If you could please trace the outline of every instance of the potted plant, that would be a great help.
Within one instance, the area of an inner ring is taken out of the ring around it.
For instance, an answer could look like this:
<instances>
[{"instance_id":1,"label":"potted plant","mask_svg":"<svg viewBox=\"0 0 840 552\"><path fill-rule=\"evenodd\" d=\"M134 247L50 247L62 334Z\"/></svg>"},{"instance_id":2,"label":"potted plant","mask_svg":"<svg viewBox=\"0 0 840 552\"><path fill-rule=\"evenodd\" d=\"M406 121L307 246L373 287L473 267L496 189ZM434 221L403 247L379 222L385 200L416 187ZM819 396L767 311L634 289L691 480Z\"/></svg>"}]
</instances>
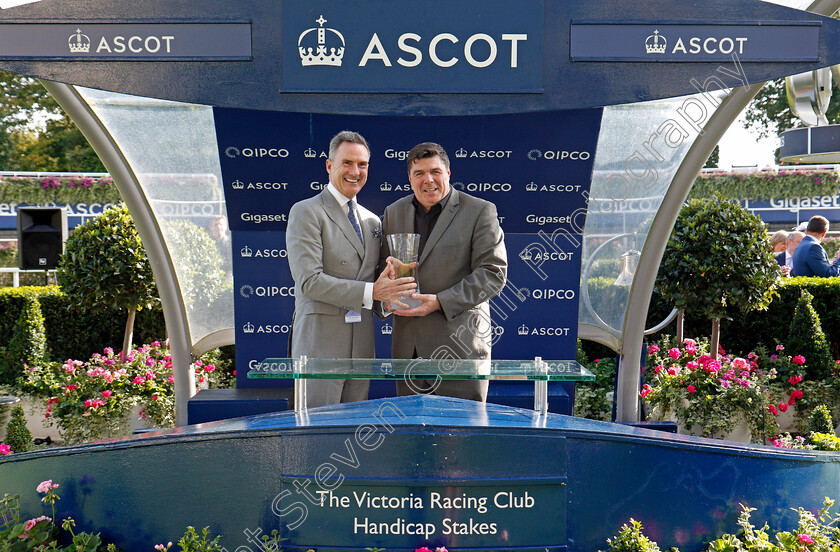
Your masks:
<instances>
[{"instance_id":1,"label":"potted plant","mask_svg":"<svg viewBox=\"0 0 840 552\"><path fill-rule=\"evenodd\" d=\"M762 370L758 364L756 355L752 353L746 358L728 356L721 348L717 359L713 359L708 353L708 340L685 339L681 344L670 341L652 345L648 350L647 371L648 381L643 386L641 397L651 408L650 419L675 419L681 432L748 442L752 440L761 442L765 437L776 435L777 427L774 417L769 411L770 399L768 387L775 377L775 372Z\"/></svg>"}]
</instances>

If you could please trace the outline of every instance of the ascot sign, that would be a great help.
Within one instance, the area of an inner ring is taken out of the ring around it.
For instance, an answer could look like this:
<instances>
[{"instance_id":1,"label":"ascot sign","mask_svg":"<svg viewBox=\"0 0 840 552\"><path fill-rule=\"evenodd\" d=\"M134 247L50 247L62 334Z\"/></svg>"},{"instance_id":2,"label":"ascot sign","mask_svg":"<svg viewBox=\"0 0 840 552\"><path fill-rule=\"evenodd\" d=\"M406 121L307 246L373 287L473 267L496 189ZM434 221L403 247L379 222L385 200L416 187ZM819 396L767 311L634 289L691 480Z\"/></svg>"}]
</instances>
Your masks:
<instances>
[{"instance_id":1,"label":"ascot sign","mask_svg":"<svg viewBox=\"0 0 840 552\"><path fill-rule=\"evenodd\" d=\"M480 4L470 3L454 4L450 1L434 0L422 10L407 19L401 5L383 4L364 0L349 13L346 3L333 0L319 3L319 16L313 19L311 7L302 3L283 5L283 35L297 38L295 48L283 48L284 89L307 91L374 91L384 86L415 92L460 91L479 90L492 92L517 91L540 91L542 87L542 34L543 4L541 0L523 0L514 15L493 18L490 14L505 13L506 1L488 0ZM388 21L389 25L370 26L367 19L361 22L350 18L364 12L377 13L380 21ZM454 31L452 21L471 22Z\"/></svg>"}]
</instances>

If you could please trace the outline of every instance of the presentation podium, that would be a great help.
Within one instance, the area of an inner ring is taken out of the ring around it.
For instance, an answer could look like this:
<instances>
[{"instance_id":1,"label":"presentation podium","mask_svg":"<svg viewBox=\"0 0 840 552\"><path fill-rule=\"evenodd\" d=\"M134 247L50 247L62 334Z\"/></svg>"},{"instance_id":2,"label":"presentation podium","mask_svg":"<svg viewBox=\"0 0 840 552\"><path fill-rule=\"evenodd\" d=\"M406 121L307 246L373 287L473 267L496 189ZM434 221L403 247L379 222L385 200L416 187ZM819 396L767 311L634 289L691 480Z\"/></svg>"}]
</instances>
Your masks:
<instances>
[{"instance_id":1,"label":"presentation podium","mask_svg":"<svg viewBox=\"0 0 840 552\"><path fill-rule=\"evenodd\" d=\"M297 358L267 358L247 374L247 379L295 379L295 411L305 410L307 384L310 380L325 379L393 379L448 380L481 380L534 381L534 410L545 416L548 411L548 381L592 381L596 376L574 360L544 360L538 356L534 360L423 359L320 359L303 357Z\"/></svg>"}]
</instances>

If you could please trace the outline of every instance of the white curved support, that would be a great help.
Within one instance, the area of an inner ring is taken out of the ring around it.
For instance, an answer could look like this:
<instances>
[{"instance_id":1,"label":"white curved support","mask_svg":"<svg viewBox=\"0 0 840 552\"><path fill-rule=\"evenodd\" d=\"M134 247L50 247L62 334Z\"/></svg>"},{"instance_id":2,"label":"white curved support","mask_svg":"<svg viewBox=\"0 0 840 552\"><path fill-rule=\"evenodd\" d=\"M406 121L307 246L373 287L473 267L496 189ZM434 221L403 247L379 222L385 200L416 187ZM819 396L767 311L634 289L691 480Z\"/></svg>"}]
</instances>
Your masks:
<instances>
[{"instance_id":1,"label":"white curved support","mask_svg":"<svg viewBox=\"0 0 840 552\"><path fill-rule=\"evenodd\" d=\"M187 402L195 393L195 375L191 367L191 338L184 304L172 262L155 218L134 172L111 135L88 105L73 86L47 81L40 81L79 128L112 176L117 187L132 216L142 240L152 267L160 296L171 350L174 376L176 408L176 425L187 425Z\"/></svg>"}]
</instances>

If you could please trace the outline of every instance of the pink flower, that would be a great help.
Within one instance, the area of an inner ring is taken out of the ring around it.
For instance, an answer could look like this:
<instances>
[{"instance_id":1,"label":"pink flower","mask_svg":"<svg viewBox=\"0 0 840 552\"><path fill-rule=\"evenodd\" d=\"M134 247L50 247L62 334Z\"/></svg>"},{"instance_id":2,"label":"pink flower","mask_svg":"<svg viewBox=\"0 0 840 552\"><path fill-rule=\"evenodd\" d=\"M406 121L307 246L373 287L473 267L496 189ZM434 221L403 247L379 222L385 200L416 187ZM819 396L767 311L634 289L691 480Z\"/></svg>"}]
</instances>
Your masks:
<instances>
[{"instance_id":1,"label":"pink flower","mask_svg":"<svg viewBox=\"0 0 840 552\"><path fill-rule=\"evenodd\" d=\"M24 531L23 535L20 535L19 538L27 538L31 529L33 528L41 521L47 520L52 521L50 517L46 516L39 516L41 517L31 519L26 522L24 527Z\"/></svg>"},{"instance_id":2,"label":"pink flower","mask_svg":"<svg viewBox=\"0 0 840 552\"><path fill-rule=\"evenodd\" d=\"M153 367L155 364L155 360L150 357L148 357L145 362L145 366L149 367Z\"/></svg>"},{"instance_id":3,"label":"pink flower","mask_svg":"<svg viewBox=\"0 0 840 552\"><path fill-rule=\"evenodd\" d=\"M689 361L688 363L687 361L687 366L688 370L692 371L696 370L699 366L698 362L693 361Z\"/></svg>"},{"instance_id":4,"label":"pink flower","mask_svg":"<svg viewBox=\"0 0 840 552\"><path fill-rule=\"evenodd\" d=\"M802 381L802 377L801 375L797 375L789 378L788 382L792 385L796 385Z\"/></svg>"},{"instance_id":5,"label":"pink flower","mask_svg":"<svg viewBox=\"0 0 840 552\"><path fill-rule=\"evenodd\" d=\"M415 550L415 552L432 552L432 550L424 546Z\"/></svg>"},{"instance_id":6,"label":"pink flower","mask_svg":"<svg viewBox=\"0 0 840 552\"><path fill-rule=\"evenodd\" d=\"M791 396L796 398L798 400L803 398L804 394L802 390L792 390Z\"/></svg>"},{"instance_id":7,"label":"pink flower","mask_svg":"<svg viewBox=\"0 0 840 552\"><path fill-rule=\"evenodd\" d=\"M42 481L36 488L37 493L46 493L53 489L58 488L60 484L54 484L51 479L50 480Z\"/></svg>"},{"instance_id":8,"label":"pink flower","mask_svg":"<svg viewBox=\"0 0 840 552\"><path fill-rule=\"evenodd\" d=\"M656 344L652 344L648 349L648 355L651 355L655 353L660 351L660 349L658 345Z\"/></svg>"},{"instance_id":9,"label":"pink flower","mask_svg":"<svg viewBox=\"0 0 840 552\"><path fill-rule=\"evenodd\" d=\"M435 550L435 552L448 552L448 550L444 547L437 547Z\"/></svg>"},{"instance_id":10,"label":"pink flower","mask_svg":"<svg viewBox=\"0 0 840 552\"><path fill-rule=\"evenodd\" d=\"M696 347L687 345L686 348L686 353L693 356L694 355L696 354Z\"/></svg>"},{"instance_id":11,"label":"pink flower","mask_svg":"<svg viewBox=\"0 0 840 552\"><path fill-rule=\"evenodd\" d=\"M212 364L207 364L209 365L205 365L204 368L205 372L212 372L215 370L215 366Z\"/></svg>"},{"instance_id":12,"label":"pink flower","mask_svg":"<svg viewBox=\"0 0 840 552\"><path fill-rule=\"evenodd\" d=\"M697 345L695 340L689 338L685 338L683 342L687 347L696 347L696 345Z\"/></svg>"},{"instance_id":13,"label":"pink flower","mask_svg":"<svg viewBox=\"0 0 840 552\"><path fill-rule=\"evenodd\" d=\"M748 368L749 364L745 359L738 357L736 357L731 363L733 367L734 368L738 370L744 370Z\"/></svg>"},{"instance_id":14,"label":"pink flower","mask_svg":"<svg viewBox=\"0 0 840 552\"><path fill-rule=\"evenodd\" d=\"M778 358L778 356L774 354L773 353L770 357L771 360L777 360Z\"/></svg>"},{"instance_id":15,"label":"pink flower","mask_svg":"<svg viewBox=\"0 0 840 552\"><path fill-rule=\"evenodd\" d=\"M646 397L651 393L652 389L650 385L646 384L645 384L642 389L641 393L640 394L641 398L645 398Z\"/></svg>"},{"instance_id":16,"label":"pink flower","mask_svg":"<svg viewBox=\"0 0 840 552\"><path fill-rule=\"evenodd\" d=\"M775 417L778 413L778 411L775 406L771 404L772 405L768 405L768 409Z\"/></svg>"},{"instance_id":17,"label":"pink flower","mask_svg":"<svg viewBox=\"0 0 840 552\"><path fill-rule=\"evenodd\" d=\"M672 367L667 370L667 371L669 375L676 375L677 373L677 369L673 367Z\"/></svg>"},{"instance_id":18,"label":"pink flower","mask_svg":"<svg viewBox=\"0 0 840 552\"><path fill-rule=\"evenodd\" d=\"M779 403L778 408L781 412L786 412L788 409L788 404L786 403Z\"/></svg>"},{"instance_id":19,"label":"pink flower","mask_svg":"<svg viewBox=\"0 0 840 552\"><path fill-rule=\"evenodd\" d=\"M706 370L711 373L716 373L720 370L721 366L720 362L716 360L711 360L707 363L706 368Z\"/></svg>"},{"instance_id":20,"label":"pink flower","mask_svg":"<svg viewBox=\"0 0 840 552\"><path fill-rule=\"evenodd\" d=\"M798 539L800 544L806 544L808 545L813 544L813 540L809 535L805 534L799 534Z\"/></svg>"},{"instance_id":21,"label":"pink flower","mask_svg":"<svg viewBox=\"0 0 840 552\"><path fill-rule=\"evenodd\" d=\"M687 389L689 393L696 393L696 389L694 385L688 385Z\"/></svg>"},{"instance_id":22,"label":"pink flower","mask_svg":"<svg viewBox=\"0 0 840 552\"><path fill-rule=\"evenodd\" d=\"M783 345L780 344L775 347L776 351L783 351L785 349Z\"/></svg>"},{"instance_id":23,"label":"pink flower","mask_svg":"<svg viewBox=\"0 0 840 552\"><path fill-rule=\"evenodd\" d=\"M1 443L0 444L0 455L4 455L3 456L11 454L12 452L9 446L5 444Z\"/></svg>"},{"instance_id":24,"label":"pink flower","mask_svg":"<svg viewBox=\"0 0 840 552\"><path fill-rule=\"evenodd\" d=\"M111 396L112 392L110 390L106 390L102 392L102 396L105 398L109 398Z\"/></svg>"},{"instance_id":25,"label":"pink flower","mask_svg":"<svg viewBox=\"0 0 840 552\"><path fill-rule=\"evenodd\" d=\"M78 385L72 384L70 384L66 387L68 395L69 394L78 389Z\"/></svg>"},{"instance_id":26,"label":"pink flower","mask_svg":"<svg viewBox=\"0 0 840 552\"><path fill-rule=\"evenodd\" d=\"M138 376L132 380L132 383L139 385L142 385L145 381L144 377Z\"/></svg>"},{"instance_id":27,"label":"pink flower","mask_svg":"<svg viewBox=\"0 0 840 552\"><path fill-rule=\"evenodd\" d=\"M170 376L172 375L169 376L167 381L171 383L175 382L174 381L174 376Z\"/></svg>"},{"instance_id":28,"label":"pink flower","mask_svg":"<svg viewBox=\"0 0 840 552\"><path fill-rule=\"evenodd\" d=\"M731 382L727 380L724 379L720 379L719 382L723 388L727 388L731 386Z\"/></svg>"},{"instance_id":29,"label":"pink flower","mask_svg":"<svg viewBox=\"0 0 840 552\"><path fill-rule=\"evenodd\" d=\"M102 351L107 355L111 355L113 354L113 350L111 347L107 347Z\"/></svg>"},{"instance_id":30,"label":"pink flower","mask_svg":"<svg viewBox=\"0 0 840 552\"><path fill-rule=\"evenodd\" d=\"M657 365L654 370L655 372L655 374L659 374L664 368L664 366L660 364L661 365Z\"/></svg>"},{"instance_id":31,"label":"pink flower","mask_svg":"<svg viewBox=\"0 0 840 552\"><path fill-rule=\"evenodd\" d=\"M677 360L680 356L681 355L680 351L676 348L671 348L668 352L668 354L672 359Z\"/></svg>"},{"instance_id":32,"label":"pink flower","mask_svg":"<svg viewBox=\"0 0 840 552\"><path fill-rule=\"evenodd\" d=\"M803 365L805 364L806 360L802 355L797 355L791 359L791 362L798 365Z\"/></svg>"}]
</instances>

